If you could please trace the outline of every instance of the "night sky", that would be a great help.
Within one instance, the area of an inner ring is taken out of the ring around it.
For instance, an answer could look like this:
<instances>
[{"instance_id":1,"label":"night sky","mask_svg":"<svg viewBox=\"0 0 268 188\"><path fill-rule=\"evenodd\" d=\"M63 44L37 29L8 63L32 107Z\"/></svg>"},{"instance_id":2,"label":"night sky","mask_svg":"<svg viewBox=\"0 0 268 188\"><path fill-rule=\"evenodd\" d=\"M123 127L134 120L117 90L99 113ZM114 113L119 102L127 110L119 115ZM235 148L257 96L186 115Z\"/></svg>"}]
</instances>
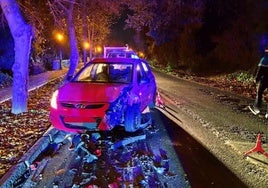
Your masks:
<instances>
[{"instance_id":1,"label":"night sky","mask_svg":"<svg viewBox=\"0 0 268 188\"><path fill-rule=\"evenodd\" d=\"M134 45L134 41L135 31L132 29L125 29L125 21L127 17L127 12L125 11L122 15L115 23L112 27L111 33L108 39L109 43L108 45L120 46L124 46L127 44L131 46Z\"/></svg>"}]
</instances>

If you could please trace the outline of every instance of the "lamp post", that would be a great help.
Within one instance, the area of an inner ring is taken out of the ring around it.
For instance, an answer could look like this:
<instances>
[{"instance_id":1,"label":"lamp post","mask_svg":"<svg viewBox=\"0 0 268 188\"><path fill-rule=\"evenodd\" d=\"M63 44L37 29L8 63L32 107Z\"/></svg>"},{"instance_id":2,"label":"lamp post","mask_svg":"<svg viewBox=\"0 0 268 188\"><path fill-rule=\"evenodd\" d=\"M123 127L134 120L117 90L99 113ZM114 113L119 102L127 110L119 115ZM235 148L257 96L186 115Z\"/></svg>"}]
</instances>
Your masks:
<instances>
[{"instance_id":1,"label":"lamp post","mask_svg":"<svg viewBox=\"0 0 268 188\"><path fill-rule=\"evenodd\" d=\"M86 64L88 59L87 58L87 52L90 48L90 43L86 41L83 43L84 50L83 59L84 57L83 62L84 60L84 66Z\"/></svg>"},{"instance_id":2,"label":"lamp post","mask_svg":"<svg viewBox=\"0 0 268 188\"><path fill-rule=\"evenodd\" d=\"M61 67L62 61L62 46L61 45L64 39L64 38L63 34L59 33L57 33L56 36L56 40L59 42L60 46L59 56L60 60L60 67L58 68L62 69L62 65Z\"/></svg>"}]
</instances>

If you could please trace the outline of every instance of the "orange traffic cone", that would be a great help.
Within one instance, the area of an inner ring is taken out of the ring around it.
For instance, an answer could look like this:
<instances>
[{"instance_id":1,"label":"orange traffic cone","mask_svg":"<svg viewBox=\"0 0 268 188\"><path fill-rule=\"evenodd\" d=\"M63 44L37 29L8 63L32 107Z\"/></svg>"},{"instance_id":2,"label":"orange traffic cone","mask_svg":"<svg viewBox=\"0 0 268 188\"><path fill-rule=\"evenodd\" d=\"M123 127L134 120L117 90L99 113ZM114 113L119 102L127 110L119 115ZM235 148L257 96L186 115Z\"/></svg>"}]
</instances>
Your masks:
<instances>
[{"instance_id":1,"label":"orange traffic cone","mask_svg":"<svg viewBox=\"0 0 268 188\"><path fill-rule=\"evenodd\" d=\"M265 155L267 157L268 157L268 153L266 153L262 147L261 139L261 135L260 132L257 136L257 139L255 147L250 150L243 155L246 156L254 152L255 152Z\"/></svg>"}]
</instances>

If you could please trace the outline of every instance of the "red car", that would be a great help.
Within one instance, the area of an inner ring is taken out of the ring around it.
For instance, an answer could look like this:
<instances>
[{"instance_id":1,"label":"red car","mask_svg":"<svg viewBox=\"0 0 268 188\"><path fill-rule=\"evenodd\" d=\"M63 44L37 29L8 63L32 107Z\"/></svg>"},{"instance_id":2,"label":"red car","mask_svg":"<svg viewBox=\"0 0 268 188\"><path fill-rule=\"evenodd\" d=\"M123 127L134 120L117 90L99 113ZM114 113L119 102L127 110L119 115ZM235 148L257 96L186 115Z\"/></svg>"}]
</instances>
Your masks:
<instances>
[{"instance_id":1,"label":"red car","mask_svg":"<svg viewBox=\"0 0 268 188\"><path fill-rule=\"evenodd\" d=\"M70 132L82 132L86 130L91 131L108 131L117 126L124 126L126 132L134 132L147 126L151 121L150 111L149 108L153 107L155 102L156 88L155 78L147 62L143 59L123 58L98 58L89 63L78 72L71 81L67 83L54 92L51 100L50 119L54 127L58 129Z\"/></svg>"}]
</instances>

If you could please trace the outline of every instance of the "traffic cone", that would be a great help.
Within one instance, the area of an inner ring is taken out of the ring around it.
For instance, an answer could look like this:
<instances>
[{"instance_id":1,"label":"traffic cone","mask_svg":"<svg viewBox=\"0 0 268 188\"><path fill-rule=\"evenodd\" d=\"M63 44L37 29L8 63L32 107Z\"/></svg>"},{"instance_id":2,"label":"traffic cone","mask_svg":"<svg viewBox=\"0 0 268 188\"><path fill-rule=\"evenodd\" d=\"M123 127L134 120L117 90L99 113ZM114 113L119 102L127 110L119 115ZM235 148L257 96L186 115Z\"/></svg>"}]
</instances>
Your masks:
<instances>
[{"instance_id":1,"label":"traffic cone","mask_svg":"<svg viewBox=\"0 0 268 188\"><path fill-rule=\"evenodd\" d=\"M257 136L257 139L255 147L250 150L243 155L246 156L254 152L258 152L257 153L265 155L267 157L268 157L268 153L266 153L262 147L261 138L262 138L260 132Z\"/></svg>"},{"instance_id":2,"label":"traffic cone","mask_svg":"<svg viewBox=\"0 0 268 188\"><path fill-rule=\"evenodd\" d=\"M157 92L156 102L156 106L160 107L162 107L160 106L165 107L165 105L161 97L159 92Z\"/></svg>"}]
</instances>

